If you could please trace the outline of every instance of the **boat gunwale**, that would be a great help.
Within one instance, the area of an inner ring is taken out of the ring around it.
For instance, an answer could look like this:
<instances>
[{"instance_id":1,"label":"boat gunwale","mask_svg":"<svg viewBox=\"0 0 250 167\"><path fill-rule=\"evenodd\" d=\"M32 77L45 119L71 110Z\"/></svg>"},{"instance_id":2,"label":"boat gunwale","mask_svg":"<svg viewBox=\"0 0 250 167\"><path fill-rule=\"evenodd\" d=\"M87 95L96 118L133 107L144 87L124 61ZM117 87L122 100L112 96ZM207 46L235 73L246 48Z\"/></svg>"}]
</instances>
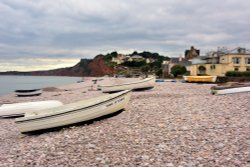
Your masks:
<instances>
[{"instance_id":1,"label":"boat gunwale","mask_svg":"<svg viewBox=\"0 0 250 167\"><path fill-rule=\"evenodd\" d=\"M131 89L131 91L138 91L145 90L149 90L154 88L154 86L149 86L151 87L139 88ZM103 93L112 93L110 94L115 93L120 92L125 90L114 90L112 91L103 91Z\"/></svg>"},{"instance_id":2,"label":"boat gunwale","mask_svg":"<svg viewBox=\"0 0 250 167\"><path fill-rule=\"evenodd\" d=\"M25 111L32 111L30 110L37 111L42 110L49 109L55 107L61 106L64 104L60 101L56 100L46 100L42 101L36 101L26 102L12 103L4 104L0 106L0 117L6 118L9 117L9 118L14 117L23 116L25 115ZM38 110L37 106L41 107ZM52 107L48 107L46 106L51 106L52 104ZM42 109L41 108L42 106Z\"/></svg>"},{"instance_id":3,"label":"boat gunwale","mask_svg":"<svg viewBox=\"0 0 250 167\"><path fill-rule=\"evenodd\" d=\"M183 76L183 80L184 78L185 82L194 83L216 83L216 79L217 81L218 76L214 75L204 76L194 76L190 75L188 76Z\"/></svg>"},{"instance_id":4,"label":"boat gunwale","mask_svg":"<svg viewBox=\"0 0 250 167\"><path fill-rule=\"evenodd\" d=\"M223 89L217 90L211 90L212 94L215 95L224 95L228 94L243 93L250 92L250 90L242 91L235 92L225 93L227 92L221 93L222 92L228 90L232 90L230 91L235 90L242 88L248 88L246 87L238 87L236 88ZM248 87L250 88L249 85Z\"/></svg>"},{"instance_id":5,"label":"boat gunwale","mask_svg":"<svg viewBox=\"0 0 250 167\"><path fill-rule=\"evenodd\" d=\"M110 85L100 85L101 89L103 87L113 87L118 86L129 85L141 83L150 81L151 80L156 79L152 77L153 78L147 78L137 82L133 82L120 84Z\"/></svg>"},{"instance_id":6,"label":"boat gunwale","mask_svg":"<svg viewBox=\"0 0 250 167\"><path fill-rule=\"evenodd\" d=\"M29 93L42 90L43 89L33 89L29 90L15 90L16 93Z\"/></svg>"},{"instance_id":7,"label":"boat gunwale","mask_svg":"<svg viewBox=\"0 0 250 167\"><path fill-rule=\"evenodd\" d=\"M16 96L21 97L25 97L38 96L42 94L43 93L38 93L34 94L16 94Z\"/></svg>"},{"instance_id":8,"label":"boat gunwale","mask_svg":"<svg viewBox=\"0 0 250 167\"><path fill-rule=\"evenodd\" d=\"M74 112L79 112L79 110L84 110L98 106L108 102L125 95L130 92L132 91L130 90L125 90L123 93L110 99L91 105L81 108L76 109L74 110L70 110L65 112L61 112L52 114L46 114L42 115L44 114L39 115L31 116L30 117L35 117L33 118L26 119L29 117L26 117L20 118L15 120L15 123L20 124L18 123L27 122L38 120L45 119L51 117L56 117L62 115L63 115Z\"/></svg>"},{"instance_id":9,"label":"boat gunwale","mask_svg":"<svg viewBox=\"0 0 250 167\"><path fill-rule=\"evenodd\" d=\"M239 88L250 87L250 85L235 85L231 86L227 86L219 87L220 86L216 87L215 85L215 87L211 87L211 90L223 90L228 89Z\"/></svg>"},{"instance_id":10,"label":"boat gunwale","mask_svg":"<svg viewBox=\"0 0 250 167\"><path fill-rule=\"evenodd\" d=\"M20 114L16 114L6 115L0 115L0 118L8 118L15 117L24 116L24 113Z\"/></svg>"},{"instance_id":11,"label":"boat gunwale","mask_svg":"<svg viewBox=\"0 0 250 167\"><path fill-rule=\"evenodd\" d=\"M216 76L186 76L184 77L191 78L199 78L197 79L205 78L209 78L218 77Z\"/></svg>"}]
</instances>

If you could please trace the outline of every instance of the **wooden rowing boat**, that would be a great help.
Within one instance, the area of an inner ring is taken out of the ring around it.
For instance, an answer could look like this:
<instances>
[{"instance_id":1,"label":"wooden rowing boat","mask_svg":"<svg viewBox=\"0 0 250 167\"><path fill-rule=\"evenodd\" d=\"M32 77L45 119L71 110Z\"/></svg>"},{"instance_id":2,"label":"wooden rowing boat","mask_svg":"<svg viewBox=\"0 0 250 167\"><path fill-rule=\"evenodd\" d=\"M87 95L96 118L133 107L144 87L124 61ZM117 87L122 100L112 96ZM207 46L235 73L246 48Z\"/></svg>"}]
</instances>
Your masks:
<instances>
[{"instance_id":1,"label":"wooden rowing boat","mask_svg":"<svg viewBox=\"0 0 250 167\"><path fill-rule=\"evenodd\" d=\"M0 108L0 117L10 117L23 116L25 112L31 111L35 111L52 108L55 107L62 106L63 104L62 102L55 100L47 100L49 101L45 101L27 102L19 103L7 104L3 104Z\"/></svg>"},{"instance_id":2,"label":"wooden rowing boat","mask_svg":"<svg viewBox=\"0 0 250 167\"><path fill-rule=\"evenodd\" d=\"M184 80L187 82L199 82L203 83L201 82L206 83L212 83L216 82L217 76L183 76Z\"/></svg>"},{"instance_id":3,"label":"wooden rowing boat","mask_svg":"<svg viewBox=\"0 0 250 167\"><path fill-rule=\"evenodd\" d=\"M34 96L38 96L42 94L42 89L33 89L31 90L16 90L15 93L18 97L23 97Z\"/></svg>"},{"instance_id":4,"label":"wooden rowing boat","mask_svg":"<svg viewBox=\"0 0 250 167\"><path fill-rule=\"evenodd\" d=\"M250 92L250 86L246 86L244 87L235 87L224 89L216 89L218 90L212 89L211 92L212 94L217 95L231 94L236 93Z\"/></svg>"},{"instance_id":5,"label":"wooden rowing boat","mask_svg":"<svg viewBox=\"0 0 250 167\"><path fill-rule=\"evenodd\" d=\"M25 114L25 117L16 119L15 122L22 133L52 128L59 127L72 124L91 120L107 115L114 113L123 109L127 106L130 96L130 90L126 90L121 92L113 94L110 94L90 99L77 102L46 110L42 110L34 112L29 112Z\"/></svg>"},{"instance_id":6,"label":"wooden rowing boat","mask_svg":"<svg viewBox=\"0 0 250 167\"><path fill-rule=\"evenodd\" d=\"M219 85L215 86L213 86L212 85L211 90L218 90L227 89L234 88L245 87L250 86L250 83L228 83Z\"/></svg>"},{"instance_id":7,"label":"wooden rowing boat","mask_svg":"<svg viewBox=\"0 0 250 167\"><path fill-rule=\"evenodd\" d=\"M133 91L141 90L152 89L154 87L155 83L155 78L151 77L153 78L148 78L134 82L120 84L108 85L100 85L99 87L102 91L102 92L106 93L110 93L117 92L125 90L135 90Z\"/></svg>"}]
</instances>

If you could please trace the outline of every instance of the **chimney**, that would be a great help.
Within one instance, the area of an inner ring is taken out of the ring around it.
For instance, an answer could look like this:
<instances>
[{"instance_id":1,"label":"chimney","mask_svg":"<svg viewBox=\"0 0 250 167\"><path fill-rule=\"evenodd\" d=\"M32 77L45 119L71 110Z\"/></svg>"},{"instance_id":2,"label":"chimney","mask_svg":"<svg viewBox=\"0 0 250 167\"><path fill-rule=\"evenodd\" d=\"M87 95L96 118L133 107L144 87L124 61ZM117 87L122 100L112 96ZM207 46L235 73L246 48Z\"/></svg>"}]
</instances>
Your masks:
<instances>
[{"instance_id":1,"label":"chimney","mask_svg":"<svg viewBox=\"0 0 250 167\"><path fill-rule=\"evenodd\" d=\"M244 48L240 48L240 47L237 49L238 53L243 54L247 53L246 52L246 49Z\"/></svg>"}]
</instances>

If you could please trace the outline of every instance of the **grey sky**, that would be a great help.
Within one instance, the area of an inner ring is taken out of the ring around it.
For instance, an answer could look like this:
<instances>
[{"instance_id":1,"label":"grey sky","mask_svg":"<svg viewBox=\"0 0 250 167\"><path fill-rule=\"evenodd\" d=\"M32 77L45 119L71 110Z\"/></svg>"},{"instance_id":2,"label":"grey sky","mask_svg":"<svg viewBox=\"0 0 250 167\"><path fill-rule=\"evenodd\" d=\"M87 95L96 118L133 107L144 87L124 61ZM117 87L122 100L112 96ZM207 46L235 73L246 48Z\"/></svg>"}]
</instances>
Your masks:
<instances>
[{"instance_id":1,"label":"grey sky","mask_svg":"<svg viewBox=\"0 0 250 167\"><path fill-rule=\"evenodd\" d=\"M219 46L225 46L232 49L239 46L249 48L250 24L250 2L246 0L219 0L215 1L207 0L200 1L196 0L117 0L113 1L109 0L57 0L53 1L49 0L36 1L32 0L0 0L0 71L13 70L47 69L57 67L70 66L77 62L80 58L91 58L100 53L104 54L116 50L122 53L130 53L135 50L140 51L150 51L173 57L183 54L185 49L188 49L192 45L200 49L202 53L215 49ZM24 59L28 61L21 61Z\"/></svg>"}]
</instances>

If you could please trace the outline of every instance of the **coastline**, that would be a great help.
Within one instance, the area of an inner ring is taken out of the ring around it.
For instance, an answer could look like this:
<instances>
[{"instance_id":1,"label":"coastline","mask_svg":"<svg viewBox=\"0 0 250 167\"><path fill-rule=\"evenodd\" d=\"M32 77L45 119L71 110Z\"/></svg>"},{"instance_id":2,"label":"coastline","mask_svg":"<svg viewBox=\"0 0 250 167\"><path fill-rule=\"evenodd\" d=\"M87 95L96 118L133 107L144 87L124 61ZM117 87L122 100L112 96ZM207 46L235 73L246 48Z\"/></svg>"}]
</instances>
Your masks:
<instances>
[{"instance_id":1,"label":"coastline","mask_svg":"<svg viewBox=\"0 0 250 167\"><path fill-rule=\"evenodd\" d=\"M214 96L210 94L210 88L214 84L200 84L163 82L165 83L156 83L155 89L139 92L133 92L127 109L119 115L87 125L74 126L57 131L44 133L37 135L22 135L15 126L14 119L0 119L0 163L4 166L14 166L16 165L25 166L104 166L186 166L190 165L195 166L201 165L208 166L243 166L248 164L249 160L249 147L248 143L250 122L249 124L250 108L249 103L250 93L243 93L220 96ZM96 86L101 83L103 84L129 82L137 79L130 79L122 78L118 80L114 78L105 78L93 87L94 90L88 91L91 87L93 78L89 77L84 82L60 86L45 92L40 96L20 98L11 94L0 96L0 103L7 102L18 102L42 100L59 100L66 104L76 101L101 95L102 91L96 91Z\"/></svg>"},{"instance_id":2,"label":"coastline","mask_svg":"<svg viewBox=\"0 0 250 167\"><path fill-rule=\"evenodd\" d=\"M11 93L3 95L0 95L0 104L9 103L15 103L32 101L49 100L47 99L54 100L59 100L66 104L70 103L87 98L98 96L104 94L100 91L97 91L97 85L100 84L114 84L126 82L135 81L139 79L140 78L119 78L99 77L103 81L98 81L98 83L97 84L93 84L92 80L97 78L98 77L84 77L84 82L76 83L61 85L62 86L47 87L41 88L43 89L43 93L39 96L25 97L18 97L14 94L16 93Z\"/></svg>"},{"instance_id":3,"label":"coastline","mask_svg":"<svg viewBox=\"0 0 250 167\"><path fill-rule=\"evenodd\" d=\"M75 77L47 76L19 76L7 75L3 75L5 76L0 76L1 83L0 84L0 88L1 88L0 92L0 96L3 95L13 92L16 90L38 89L40 89L44 87L55 86L59 86L67 84L75 83L79 80L81 80L81 77Z\"/></svg>"}]
</instances>

